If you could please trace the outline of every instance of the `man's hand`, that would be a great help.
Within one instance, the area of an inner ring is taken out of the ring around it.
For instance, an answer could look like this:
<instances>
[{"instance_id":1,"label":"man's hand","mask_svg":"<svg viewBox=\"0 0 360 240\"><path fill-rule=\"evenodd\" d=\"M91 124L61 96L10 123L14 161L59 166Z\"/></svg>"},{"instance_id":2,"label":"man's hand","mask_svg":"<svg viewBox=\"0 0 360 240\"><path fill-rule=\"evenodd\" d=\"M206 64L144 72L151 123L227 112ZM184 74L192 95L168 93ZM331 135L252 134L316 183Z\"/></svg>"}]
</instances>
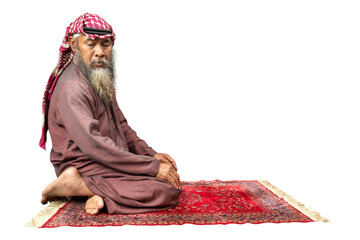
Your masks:
<instances>
[{"instance_id":1,"label":"man's hand","mask_svg":"<svg viewBox=\"0 0 360 240\"><path fill-rule=\"evenodd\" d=\"M157 153L154 155L154 159L155 158L159 160L164 163L168 163L172 164L175 170L178 171L177 166L175 162L170 156L170 155L163 153Z\"/></svg>"},{"instance_id":2,"label":"man's hand","mask_svg":"<svg viewBox=\"0 0 360 240\"><path fill-rule=\"evenodd\" d=\"M159 166L159 169L155 177L169 181L173 186L174 188L179 189L181 188L181 185L179 176L177 172L172 165L173 164L161 162Z\"/></svg>"},{"instance_id":3,"label":"man's hand","mask_svg":"<svg viewBox=\"0 0 360 240\"><path fill-rule=\"evenodd\" d=\"M174 187L174 188L179 189L181 188L181 185L179 176L177 172L177 166L175 162L170 156L170 155L163 153L158 153L154 155L154 158L159 159L157 160L161 161L158 172L157 171L156 177L169 181Z\"/></svg>"}]
</instances>

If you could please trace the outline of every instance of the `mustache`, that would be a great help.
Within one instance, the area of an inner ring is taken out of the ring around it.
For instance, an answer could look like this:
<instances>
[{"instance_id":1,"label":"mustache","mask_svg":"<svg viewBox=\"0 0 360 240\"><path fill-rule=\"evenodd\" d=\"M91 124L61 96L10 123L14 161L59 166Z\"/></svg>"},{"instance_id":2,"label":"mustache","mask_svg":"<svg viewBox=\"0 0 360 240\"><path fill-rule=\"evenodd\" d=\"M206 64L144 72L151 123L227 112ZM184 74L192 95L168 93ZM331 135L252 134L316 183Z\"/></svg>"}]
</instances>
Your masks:
<instances>
[{"instance_id":1,"label":"mustache","mask_svg":"<svg viewBox=\"0 0 360 240\"><path fill-rule=\"evenodd\" d=\"M90 61L88 65L88 67L93 65L96 64L101 64L105 66L106 68L110 67L110 63L105 59L94 59Z\"/></svg>"}]
</instances>

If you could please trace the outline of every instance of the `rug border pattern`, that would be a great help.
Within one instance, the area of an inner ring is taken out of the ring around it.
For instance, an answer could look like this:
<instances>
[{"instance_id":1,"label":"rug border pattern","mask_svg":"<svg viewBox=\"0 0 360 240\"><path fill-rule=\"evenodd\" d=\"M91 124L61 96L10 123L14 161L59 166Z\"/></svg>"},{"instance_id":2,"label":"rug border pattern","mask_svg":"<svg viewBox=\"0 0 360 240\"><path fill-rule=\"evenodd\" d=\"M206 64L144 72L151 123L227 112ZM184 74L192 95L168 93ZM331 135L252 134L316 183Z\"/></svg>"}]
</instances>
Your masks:
<instances>
[{"instance_id":1,"label":"rug border pattern","mask_svg":"<svg viewBox=\"0 0 360 240\"><path fill-rule=\"evenodd\" d=\"M329 220L323 217L317 212L309 208L305 207L305 205L299 202L278 188L273 185L268 181L264 180L257 180L272 192L279 197L284 199L287 202L296 209L314 221L329 222Z\"/></svg>"},{"instance_id":2,"label":"rug border pattern","mask_svg":"<svg viewBox=\"0 0 360 240\"><path fill-rule=\"evenodd\" d=\"M62 208L66 206L67 203L69 203L70 199L69 197L68 200L58 201L53 201L41 211L24 226L39 228L40 228L54 217Z\"/></svg>"}]
</instances>

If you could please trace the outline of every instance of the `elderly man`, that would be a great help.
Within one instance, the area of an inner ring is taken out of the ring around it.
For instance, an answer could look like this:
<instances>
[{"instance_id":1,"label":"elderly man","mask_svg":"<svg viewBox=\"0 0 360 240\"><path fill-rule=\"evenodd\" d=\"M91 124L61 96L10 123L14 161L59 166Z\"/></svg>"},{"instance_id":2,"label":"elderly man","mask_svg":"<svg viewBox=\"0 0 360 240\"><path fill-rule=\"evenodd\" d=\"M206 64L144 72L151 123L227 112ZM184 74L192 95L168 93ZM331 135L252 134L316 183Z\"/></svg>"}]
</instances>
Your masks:
<instances>
[{"instance_id":1,"label":"elderly man","mask_svg":"<svg viewBox=\"0 0 360 240\"><path fill-rule=\"evenodd\" d=\"M88 214L97 214L104 206L110 214L130 214L164 210L174 207L177 203L182 189L175 161L167 154L157 153L142 140L128 124L126 119L117 104L114 85L114 59L112 53L115 37L112 27L102 18L94 14L85 13L68 26L61 48L59 61L48 82L44 96L43 102L44 124L40 146L45 149L47 128L49 129L52 142L52 148L50 158L58 178L43 190L41 202L44 204L58 197L71 196L88 196L85 208Z\"/></svg>"}]
</instances>

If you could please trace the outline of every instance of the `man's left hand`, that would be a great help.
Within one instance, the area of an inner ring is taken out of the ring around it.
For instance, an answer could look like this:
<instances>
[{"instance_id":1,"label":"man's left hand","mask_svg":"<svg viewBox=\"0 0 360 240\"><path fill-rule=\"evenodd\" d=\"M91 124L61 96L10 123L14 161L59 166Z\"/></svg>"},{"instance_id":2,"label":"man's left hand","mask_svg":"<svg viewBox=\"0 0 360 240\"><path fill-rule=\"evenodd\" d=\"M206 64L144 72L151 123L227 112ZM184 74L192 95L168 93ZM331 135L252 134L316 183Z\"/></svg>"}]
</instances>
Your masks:
<instances>
[{"instance_id":1,"label":"man's left hand","mask_svg":"<svg viewBox=\"0 0 360 240\"><path fill-rule=\"evenodd\" d=\"M164 163L168 163L172 164L175 170L178 171L177 166L175 162L170 156L170 155L163 153L157 153L154 155L154 159L155 158Z\"/></svg>"}]
</instances>

